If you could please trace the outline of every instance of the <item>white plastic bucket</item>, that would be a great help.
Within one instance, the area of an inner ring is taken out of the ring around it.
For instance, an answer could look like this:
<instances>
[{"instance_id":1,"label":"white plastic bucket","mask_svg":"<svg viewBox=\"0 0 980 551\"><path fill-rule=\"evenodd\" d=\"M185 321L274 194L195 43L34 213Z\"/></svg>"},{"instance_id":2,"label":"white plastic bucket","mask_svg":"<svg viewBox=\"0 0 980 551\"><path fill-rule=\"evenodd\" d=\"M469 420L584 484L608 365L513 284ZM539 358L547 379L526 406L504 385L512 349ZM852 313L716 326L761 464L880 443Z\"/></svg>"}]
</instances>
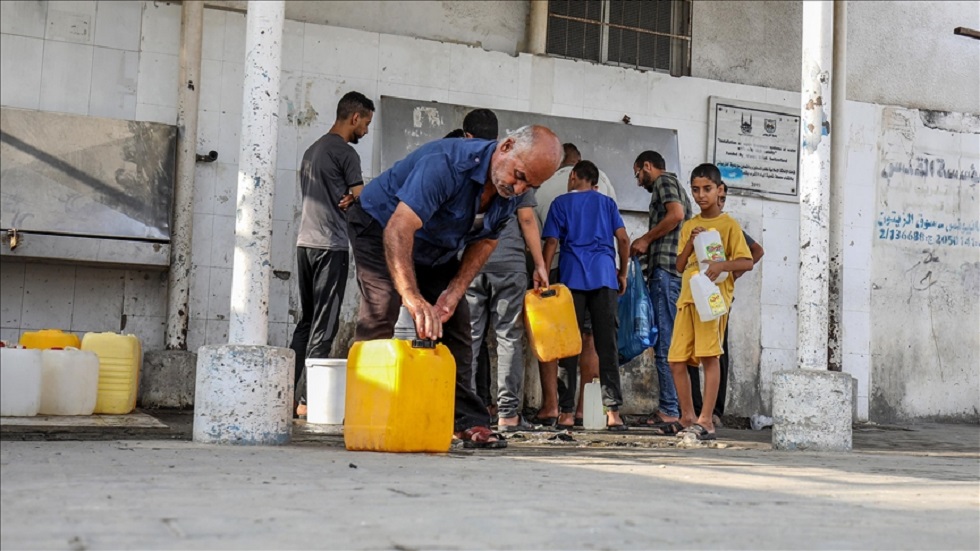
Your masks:
<instances>
[{"instance_id":1,"label":"white plastic bucket","mask_svg":"<svg viewBox=\"0 0 980 551\"><path fill-rule=\"evenodd\" d=\"M307 422L314 424L327 424L338 425L344 421L347 359L307 359L305 363L307 372Z\"/></svg>"}]
</instances>

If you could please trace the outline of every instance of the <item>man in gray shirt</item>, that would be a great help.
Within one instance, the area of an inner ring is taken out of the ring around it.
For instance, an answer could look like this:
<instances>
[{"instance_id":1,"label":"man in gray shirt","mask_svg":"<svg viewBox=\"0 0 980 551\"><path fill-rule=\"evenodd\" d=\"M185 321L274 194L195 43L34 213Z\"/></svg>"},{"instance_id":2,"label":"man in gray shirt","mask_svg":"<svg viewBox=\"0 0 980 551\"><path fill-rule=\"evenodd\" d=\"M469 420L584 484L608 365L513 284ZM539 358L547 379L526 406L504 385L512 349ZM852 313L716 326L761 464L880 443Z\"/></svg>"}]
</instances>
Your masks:
<instances>
[{"instance_id":1,"label":"man in gray shirt","mask_svg":"<svg viewBox=\"0 0 980 551\"><path fill-rule=\"evenodd\" d=\"M347 206L363 185L360 158L351 145L367 134L374 112L374 103L360 92L348 92L338 103L336 121L328 132L305 151L299 173L302 196L302 212L297 241L297 271L300 296L301 314L290 345L296 356L295 389L296 415L306 415L305 359L310 358L328 358L338 327L338 319L345 292L349 263L349 245L345 212Z\"/></svg>"}]
</instances>

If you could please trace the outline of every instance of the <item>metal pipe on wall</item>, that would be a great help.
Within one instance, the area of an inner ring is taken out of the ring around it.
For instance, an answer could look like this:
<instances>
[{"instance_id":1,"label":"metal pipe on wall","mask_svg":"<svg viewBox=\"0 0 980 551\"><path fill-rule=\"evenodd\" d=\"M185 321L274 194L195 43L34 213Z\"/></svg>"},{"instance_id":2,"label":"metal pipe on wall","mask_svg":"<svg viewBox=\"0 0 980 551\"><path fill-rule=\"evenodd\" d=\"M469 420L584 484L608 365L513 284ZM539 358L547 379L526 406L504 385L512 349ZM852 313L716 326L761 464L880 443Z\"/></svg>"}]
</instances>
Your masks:
<instances>
[{"instance_id":1,"label":"metal pipe on wall","mask_svg":"<svg viewBox=\"0 0 980 551\"><path fill-rule=\"evenodd\" d=\"M799 368L826 370L828 366L828 273L831 133L832 107L830 90L833 70L832 59L834 3L828 0L803 2L801 89L801 130L799 183L800 197L800 260L797 351Z\"/></svg>"},{"instance_id":2,"label":"metal pipe on wall","mask_svg":"<svg viewBox=\"0 0 980 551\"><path fill-rule=\"evenodd\" d=\"M834 107L833 115L835 134L831 144L830 218L829 231L829 301L828 368L832 371L842 371L843 367L842 340L843 328L842 299L844 281L843 274L843 240L844 198L847 169L848 125L846 116L847 0L834 0L833 31L833 78L831 90L831 103Z\"/></svg>"},{"instance_id":3,"label":"metal pipe on wall","mask_svg":"<svg viewBox=\"0 0 980 551\"><path fill-rule=\"evenodd\" d=\"M285 5L283 0L249 2L246 20L246 52L237 195L237 201L229 334L229 344L267 346L271 264L272 215L277 149L282 47Z\"/></svg>"},{"instance_id":4,"label":"metal pipe on wall","mask_svg":"<svg viewBox=\"0 0 980 551\"><path fill-rule=\"evenodd\" d=\"M177 137L176 176L173 215L171 229L171 256L167 304L167 321L165 345L167 350L186 350L189 315L189 299L193 222L193 206L197 137L198 109L199 103L204 1L186 0L182 3L181 18L181 43L179 55L179 80L177 114Z\"/></svg>"},{"instance_id":5,"label":"metal pipe on wall","mask_svg":"<svg viewBox=\"0 0 980 551\"><path fill-rule=\"evenodd\" d=\"M529 18L527 47L528 53L535 54L546 54L548 18L548 0L531 0Z\"/></svg>"}]
</instances>

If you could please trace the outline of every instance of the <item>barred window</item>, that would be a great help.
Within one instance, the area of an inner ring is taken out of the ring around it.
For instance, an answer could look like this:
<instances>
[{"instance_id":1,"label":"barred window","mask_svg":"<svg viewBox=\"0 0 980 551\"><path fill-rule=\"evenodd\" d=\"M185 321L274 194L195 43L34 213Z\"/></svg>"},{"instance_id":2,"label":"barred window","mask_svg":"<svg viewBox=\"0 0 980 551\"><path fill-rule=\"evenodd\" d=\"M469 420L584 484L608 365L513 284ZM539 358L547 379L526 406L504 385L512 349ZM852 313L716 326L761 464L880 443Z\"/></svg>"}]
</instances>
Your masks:
<instances>
[{"instance_id":1,"label":"barred window","mask_svg":"<svg viewBox=\"0 0 980 551\"><path fill-rule=\"evenodd\" d=\"M690 75L691 0L549 0L549 9L546 52L551 55L595 61L601 63L661 71L677 76Z\"/></svg>"}]
</instances>

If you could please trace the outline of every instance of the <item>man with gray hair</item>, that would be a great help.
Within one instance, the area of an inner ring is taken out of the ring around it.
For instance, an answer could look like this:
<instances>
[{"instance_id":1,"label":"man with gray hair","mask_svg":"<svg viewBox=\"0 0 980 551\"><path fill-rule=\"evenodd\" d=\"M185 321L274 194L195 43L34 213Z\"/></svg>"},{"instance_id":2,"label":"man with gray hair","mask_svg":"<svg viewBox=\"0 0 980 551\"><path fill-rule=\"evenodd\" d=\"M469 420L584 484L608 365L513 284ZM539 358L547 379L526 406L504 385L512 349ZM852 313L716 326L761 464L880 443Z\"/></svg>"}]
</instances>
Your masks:
<instances>
[{"instance_id":1,"label":"man with gray hair","mask_svg":"<svg viewBox=\"0 0 980 551\"><path fill-rule=\"evenodd\" d=\"M348 223L359 284L362 296L354 340L391 339L399 308L403 304L411 314L420 339L441 339L456 360L455 432L468 448L505 448L506 440L489 429L490 417L471 385L472 355L469 310L463 295L494 249L499 232L517 208L519 196L538 187L558 169L563 153L559 140L552 131L542 126L525 126L500 141L447 139L422 145L364 187L358 202L348 210Z\"/></svg>"}]
</instances>

